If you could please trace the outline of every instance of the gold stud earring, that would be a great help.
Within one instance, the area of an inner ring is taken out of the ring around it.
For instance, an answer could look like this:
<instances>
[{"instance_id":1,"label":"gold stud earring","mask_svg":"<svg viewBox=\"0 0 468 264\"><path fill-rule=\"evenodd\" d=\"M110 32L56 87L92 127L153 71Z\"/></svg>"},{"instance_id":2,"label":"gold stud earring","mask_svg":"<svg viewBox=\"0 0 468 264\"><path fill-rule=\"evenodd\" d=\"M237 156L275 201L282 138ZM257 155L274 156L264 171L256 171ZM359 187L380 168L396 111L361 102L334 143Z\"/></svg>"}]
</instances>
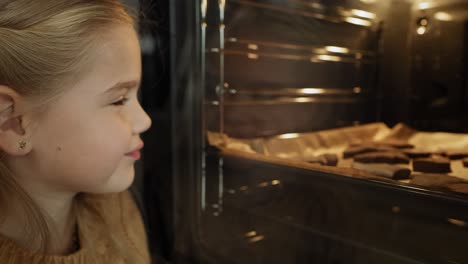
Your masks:
<instances>
[{"instance_id":1,"label":"gold stud earring","mask_svg":"<svg viewBox=\"0 0 468 264\"><path fill-rule=\"evenodd\" d=\"M26 146L26 142L24 141L20 141L19 144L19 149L23 150Z\"/></svg>"}]
</instances>

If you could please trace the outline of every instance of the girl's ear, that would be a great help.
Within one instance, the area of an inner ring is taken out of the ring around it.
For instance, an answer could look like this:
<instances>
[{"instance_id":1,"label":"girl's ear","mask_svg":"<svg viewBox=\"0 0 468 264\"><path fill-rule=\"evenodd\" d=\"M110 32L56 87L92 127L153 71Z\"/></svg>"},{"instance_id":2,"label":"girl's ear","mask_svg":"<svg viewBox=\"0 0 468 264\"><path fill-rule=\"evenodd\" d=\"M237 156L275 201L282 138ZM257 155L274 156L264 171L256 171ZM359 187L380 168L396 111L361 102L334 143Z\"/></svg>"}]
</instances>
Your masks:
<instances>
[{"instance_id":1,"label":"girl's ear","mask_svg":"<svg viewBox=\"0 0 468 264\"><path fill-rule=\"evenodd\" d=\"M8 87L0 85L0 149L10 155L23 155L29 152L31 144L26 137L26 132L22 123L22 117L15 111L19 102L20 96L15 91Z\"/></svg>"}]
</instances>

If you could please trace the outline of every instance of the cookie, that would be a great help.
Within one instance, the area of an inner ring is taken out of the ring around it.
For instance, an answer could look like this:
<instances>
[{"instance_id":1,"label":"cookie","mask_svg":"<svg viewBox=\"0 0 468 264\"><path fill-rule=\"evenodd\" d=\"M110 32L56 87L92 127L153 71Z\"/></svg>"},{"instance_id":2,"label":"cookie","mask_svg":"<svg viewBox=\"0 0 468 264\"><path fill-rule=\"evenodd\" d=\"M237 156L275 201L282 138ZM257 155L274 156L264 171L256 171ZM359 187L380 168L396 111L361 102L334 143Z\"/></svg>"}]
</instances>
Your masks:
<instances>
[{"instance_id":1,"label":"cookie","mask_svg":"<svg viewBox=\"0 0 468 264\"><path fill-rule=\"evenodd\" d=\"M433 153L432 152L416 149L405 149L401 151L410 158L414 159L415 158L426 158L431 157Z\"/></svg>"},{"instance_id":2,"label":"cookie","mask_svg":"<svg viewBox=\"0 0 468 264\"><path fill-rule=\"evenodd\" d=\"M404 154L400 152L372 152L368 153L360 154L353 157L356 162L367 163L377 163L398 164L409 164L410 159Z\"/></svg>"},{"instance_id":3,"label":"cookie","mask_svg":"<svg viewBox=\"0 0 468 264\"><path fill-rule=\"evenodd\" d=\"M351 158L357 155L366 153L375 152L383 152L396 151L396 149L391 147L385 146L381 146L373 144L363 144L359 145L355 145L348 148L343 152L343 158L348 159L346 158Z\"/></svg>"},{"instance_id":4,"label":"cookie","mask_svg":"<svg viewBox=\"0 0 468 264\"><path fill-rule=\"evenodd\" d=\"M447 158L439 156L433 156L429 158L422 158L413 160L413 169L414 171L430 173L449 173L452 171L451 168L450 160Z\"/></svg>"},{"instance_id":5,"label":"cookie","mask_svg":"<svg viewBox=\"0 0 468 264\"><path fill-rule=\"evenodd\" d=\"M468 152L464 151L447 151L445 154L445 156L449 158L451 160L457 160L461 159L468 158Z\"/></svg>"}]
</instances>

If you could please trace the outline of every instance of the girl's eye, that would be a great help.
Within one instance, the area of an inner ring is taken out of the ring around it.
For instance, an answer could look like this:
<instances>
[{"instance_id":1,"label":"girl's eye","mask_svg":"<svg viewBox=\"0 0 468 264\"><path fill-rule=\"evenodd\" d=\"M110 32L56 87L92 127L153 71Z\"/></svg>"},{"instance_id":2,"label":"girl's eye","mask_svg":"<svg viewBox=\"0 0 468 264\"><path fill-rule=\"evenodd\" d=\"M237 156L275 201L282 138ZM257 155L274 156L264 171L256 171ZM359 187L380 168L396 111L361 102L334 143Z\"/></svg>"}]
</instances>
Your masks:
<instances>
[{"instance_id":1,"label":"girl's eye","mask_svg":"<svg viewBox=\"0 0 468 264\"><path fill-rule=\"evenodd\" d=\"M129 99L128 97L122 96L121 96L119 100L113 103L112 104L112 105L117 106L121 106L125 104Z\"/></svg>"}]
</instances>

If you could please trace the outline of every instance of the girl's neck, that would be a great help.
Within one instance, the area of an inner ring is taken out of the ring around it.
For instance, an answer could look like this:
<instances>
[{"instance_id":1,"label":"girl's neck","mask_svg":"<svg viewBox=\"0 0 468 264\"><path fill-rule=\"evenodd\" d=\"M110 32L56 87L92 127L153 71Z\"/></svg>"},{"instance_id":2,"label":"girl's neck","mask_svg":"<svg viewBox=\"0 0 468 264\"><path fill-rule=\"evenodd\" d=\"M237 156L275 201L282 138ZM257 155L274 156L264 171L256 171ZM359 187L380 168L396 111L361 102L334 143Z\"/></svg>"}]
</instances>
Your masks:
<instances>
[{"instance_id":1,"label":"girl's neck","mask_svg":"<svg viewBox=\"0 0 468 264\"><path fill-rule=\"evenodd\" d=\"M72 253L75 249L75 231L77 226L76 217L73 208L73 196L59 198L51 195L45 196L36 196L29 194L42 211L49 228L49 236L50 240L46 248L45 253L55 255L66 255ZM40 241L31 241L31 235L24 226L28 226L27 219L32 218L20 210L11 210L5 220L0 226L0 233L5 236L11 239L24 248L34 251L41 250ZM38 232L38 230L32 230L32 232ZM9 208L20 208L13 206Z\"/></svg>"}]
</instances>

